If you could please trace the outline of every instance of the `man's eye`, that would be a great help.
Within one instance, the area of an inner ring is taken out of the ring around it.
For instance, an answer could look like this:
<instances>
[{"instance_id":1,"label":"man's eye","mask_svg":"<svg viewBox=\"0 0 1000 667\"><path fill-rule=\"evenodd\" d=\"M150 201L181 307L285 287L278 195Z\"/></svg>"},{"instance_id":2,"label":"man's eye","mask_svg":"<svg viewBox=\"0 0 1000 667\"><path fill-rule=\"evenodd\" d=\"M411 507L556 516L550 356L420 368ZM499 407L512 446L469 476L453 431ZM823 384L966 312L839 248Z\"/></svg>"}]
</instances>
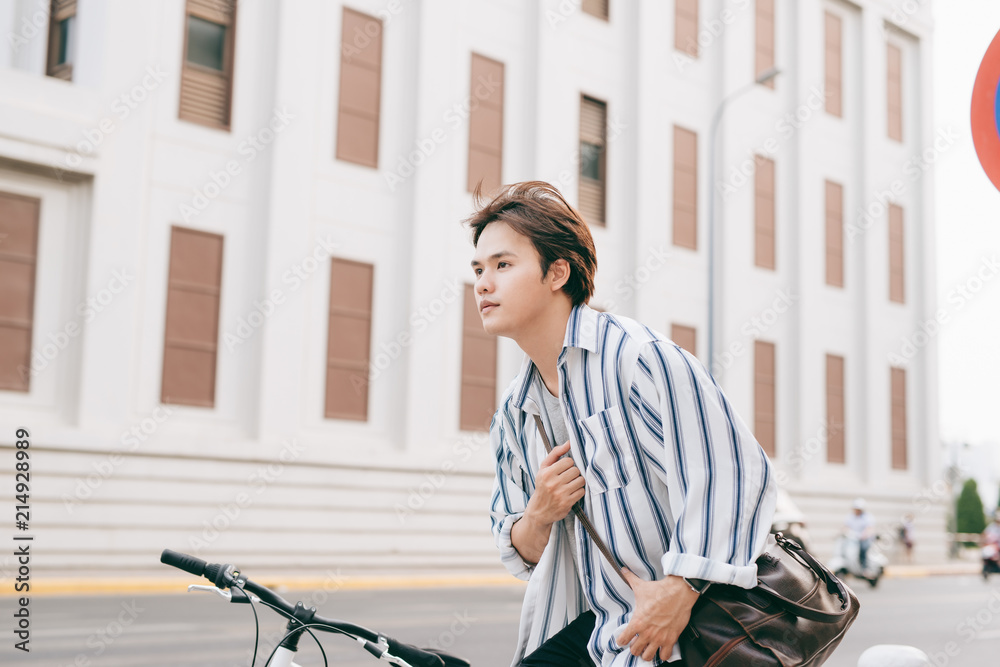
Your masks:
<instances>
[{"instance_id":1,"label":"man's eye","mask_svg":"<svg viewBox=\"0 0 1000 667\"><path fill-rule=\"evenodd\" d=\"M501 267L506 266L509 264L506 262L499 262L498 264L498 268Z\"/></svg>"}]
</instances>

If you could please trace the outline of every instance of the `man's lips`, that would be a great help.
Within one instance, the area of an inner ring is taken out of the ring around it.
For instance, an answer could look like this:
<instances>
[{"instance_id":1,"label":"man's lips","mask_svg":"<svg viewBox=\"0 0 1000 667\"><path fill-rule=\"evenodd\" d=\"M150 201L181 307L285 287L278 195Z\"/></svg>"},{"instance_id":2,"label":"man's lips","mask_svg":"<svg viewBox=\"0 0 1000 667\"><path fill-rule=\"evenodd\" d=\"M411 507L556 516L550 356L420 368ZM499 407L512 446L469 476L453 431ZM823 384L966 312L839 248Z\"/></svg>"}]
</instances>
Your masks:
<instances>
[{"instance_id":1,"label":"man's lips","mask_svg":"<svg viewBox=\"0 0 1000 667\"><path fill-rule=\"evenodd\" d=\"M484 313L493 308L497 307L499 304L487 300L483 300L480 304L480 312Z\"/></svg>"}]
</instances>

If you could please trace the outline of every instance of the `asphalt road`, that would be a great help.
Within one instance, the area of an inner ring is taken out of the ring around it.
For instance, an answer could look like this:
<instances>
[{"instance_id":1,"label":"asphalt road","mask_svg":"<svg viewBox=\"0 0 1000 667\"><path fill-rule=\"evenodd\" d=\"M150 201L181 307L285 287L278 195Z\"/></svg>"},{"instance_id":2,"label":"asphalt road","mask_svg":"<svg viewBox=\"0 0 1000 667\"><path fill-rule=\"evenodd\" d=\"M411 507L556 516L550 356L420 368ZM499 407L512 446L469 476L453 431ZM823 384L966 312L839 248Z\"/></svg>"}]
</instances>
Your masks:
<instances>
[{"instance_id":1,"label":"asphalt road","mask_svg":"<svg viewBox=\"0 0 1000 667\"><path fill-rule=\"evenodd\" d=\"M14 598L0 598L1 631L0 664L45 667L167 667L181 666L248 667L254 639L253 615L248 606L228 604L215 596L194 593L185 595L36 597L31 600L31 652L26 654L12 649ZM859 618L827 666L854 667L862 650L874 644L896 643L916 646L930 654L936 666L993 667L1000 657L1000 576L988 583L968 576L884 580L876 590L854 586L863 606ZM323 615L358 623L414 643L448 649L471 660L476 667L507 667L515 639L522 587L504 587L357 591L344 589L313 600ZM331 666L368 667L380 664L347 638L321 634ZM261 664L283 624L271 610L261 608ZM296 661L305 667L323 664L311 640L304 640ZM283 592L287 599L308 597L298 592Z\"/></svg>"}]
</instances>

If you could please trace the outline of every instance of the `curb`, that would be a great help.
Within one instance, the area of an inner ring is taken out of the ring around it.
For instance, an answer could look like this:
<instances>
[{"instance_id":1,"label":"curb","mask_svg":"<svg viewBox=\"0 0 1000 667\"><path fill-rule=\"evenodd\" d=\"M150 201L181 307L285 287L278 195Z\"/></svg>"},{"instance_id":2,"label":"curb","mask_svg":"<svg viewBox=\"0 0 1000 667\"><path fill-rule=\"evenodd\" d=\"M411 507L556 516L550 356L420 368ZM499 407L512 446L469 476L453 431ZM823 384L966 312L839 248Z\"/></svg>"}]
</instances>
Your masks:
<instances>
[{"instance_id":1,"label":"curb","mask_svg":"<svg viewBox=\"0 0 1000 667\"><path fill-rule=\"evenodd\" d=\"M329 577L303 577L263 576L254 578L255 582L281 592L289 590L323 590L330 591L429 588L526 586L526 583L509 575L485 574L481 575L383 576L358 577L347 575L338 580L333 580ZM208 585L208 580L192 576L188 578L63 578L32 580L30 592L16 593L8 582L0 582L0 599L24 596L37 597L42 596L138 594L178 594L187 592L187 586L191 584Z\"/></svg>"}]
</instances>

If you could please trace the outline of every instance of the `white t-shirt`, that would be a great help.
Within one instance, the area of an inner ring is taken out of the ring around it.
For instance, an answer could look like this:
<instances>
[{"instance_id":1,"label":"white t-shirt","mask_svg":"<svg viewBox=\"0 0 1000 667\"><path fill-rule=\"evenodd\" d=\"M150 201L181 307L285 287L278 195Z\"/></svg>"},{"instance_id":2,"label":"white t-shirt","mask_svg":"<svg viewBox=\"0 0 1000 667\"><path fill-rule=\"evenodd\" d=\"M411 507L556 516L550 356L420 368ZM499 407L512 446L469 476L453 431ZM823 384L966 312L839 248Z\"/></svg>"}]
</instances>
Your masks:
<instances>
[{"instance_id":1,"label":"white t-shirt","mask_svg":"<svg viewBox=\"0 0 1000 667\"><path fill-rule=\"evenodd\" d=\"M543 397L551 425L552 424L554 440L551 444L554 449L569 440L568 432L560 405L559 398L551 394L547 387L542 383L544 388ZM573 557L574 566L579 570L577 563L577 548L575 536L575 520L574 515L571 511L562 522Z\"/></svg>"}]
</instances>

